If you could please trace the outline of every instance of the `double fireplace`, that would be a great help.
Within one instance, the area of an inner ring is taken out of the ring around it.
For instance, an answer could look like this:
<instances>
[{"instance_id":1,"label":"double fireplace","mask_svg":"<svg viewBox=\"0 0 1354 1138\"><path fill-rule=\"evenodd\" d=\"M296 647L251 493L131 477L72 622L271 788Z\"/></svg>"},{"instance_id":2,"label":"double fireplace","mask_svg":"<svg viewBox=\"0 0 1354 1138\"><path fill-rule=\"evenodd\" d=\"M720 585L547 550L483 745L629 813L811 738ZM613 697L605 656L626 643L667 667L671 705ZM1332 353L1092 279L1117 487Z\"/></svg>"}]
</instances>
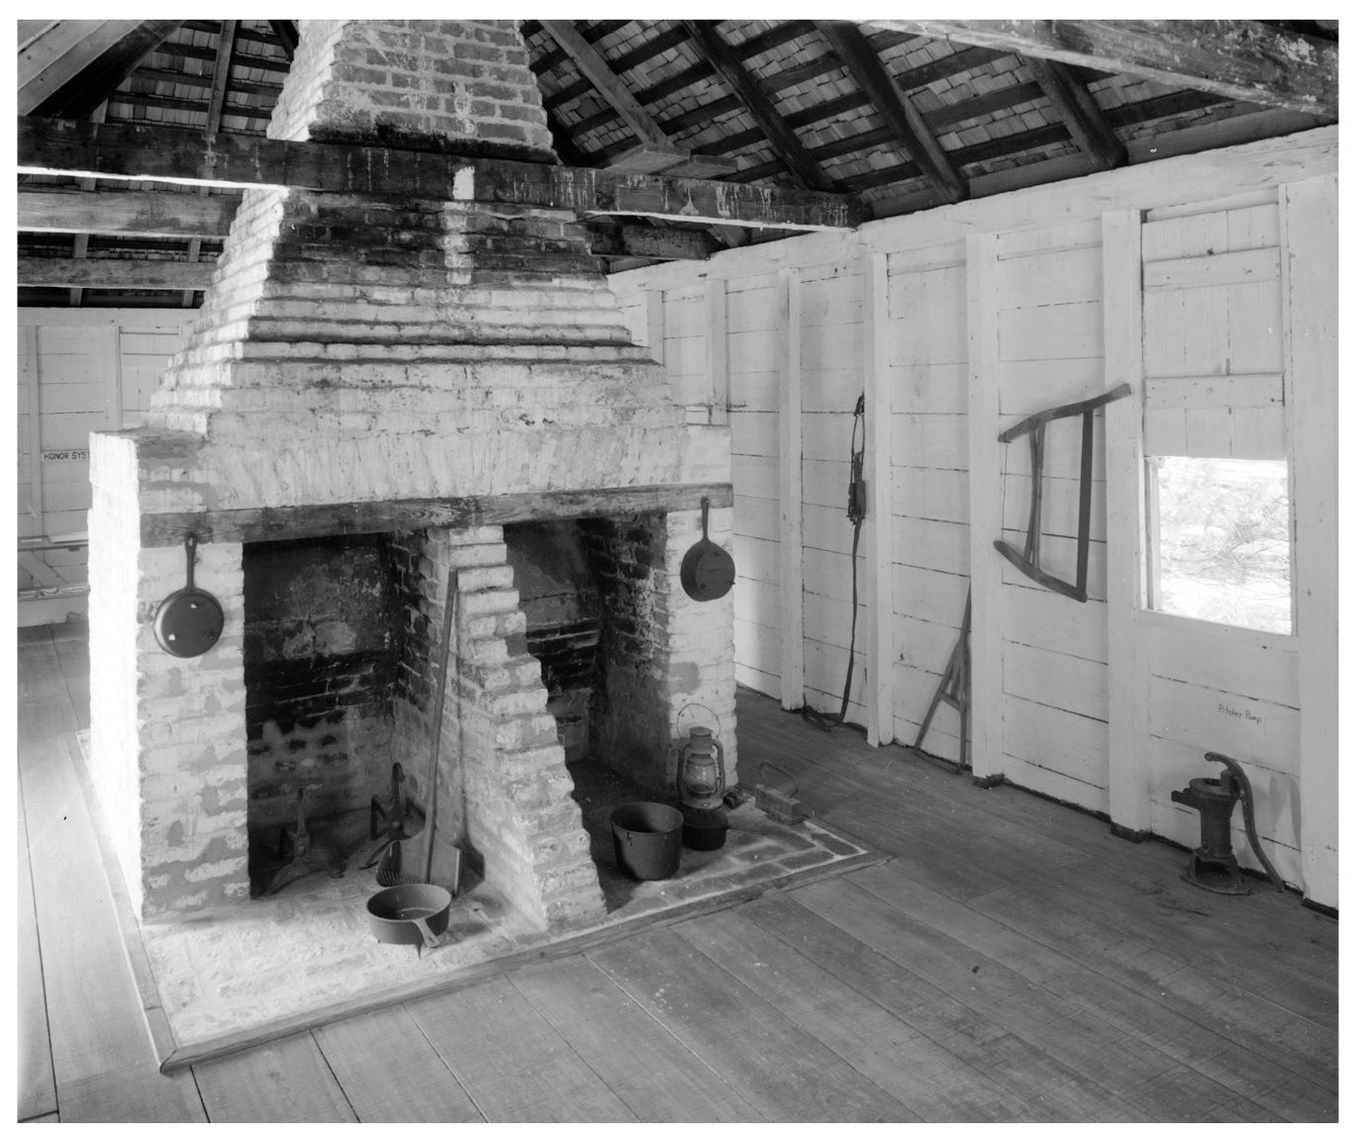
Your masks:
<instances>
[{"instance_id":1,"label":"double fireplace","mask_svg":"<svg viewBox=\"0 0 1354 1138\"><path fill-rule=\"evenodd\" d=\"M687 424L657 364L632 342L576 216L567 211L484 203L449 187L447 201L275 189L246 190L201 314L139 429L94 435L91 451L91 772L133 903L143 921L169 921L242 904L283 880L267 864L279 837L317 819L356 814L389 795L397 762L409 797L437 821L434 864L455 845L513 909L543 930L587 923L603 904L569 769L584 758L607 765L654 797L673 794L680 715L695 704L719 719L729 782L736 780L731 597L697 602L681 589L681 557L701 535L701 500L709 499L711 536L727 544L732 503L727 429ZM290 139L397 136L403 146L477 143L552 162L540 100L512 22L303 21L301 41L270 131ZM155 633L160 604L184 583L190 556L195 586L212 594L223 610L222 634L199 656L167 653ZM452 85L445 99L392 99L408 75Z\"/></svg>"}]
</instances>

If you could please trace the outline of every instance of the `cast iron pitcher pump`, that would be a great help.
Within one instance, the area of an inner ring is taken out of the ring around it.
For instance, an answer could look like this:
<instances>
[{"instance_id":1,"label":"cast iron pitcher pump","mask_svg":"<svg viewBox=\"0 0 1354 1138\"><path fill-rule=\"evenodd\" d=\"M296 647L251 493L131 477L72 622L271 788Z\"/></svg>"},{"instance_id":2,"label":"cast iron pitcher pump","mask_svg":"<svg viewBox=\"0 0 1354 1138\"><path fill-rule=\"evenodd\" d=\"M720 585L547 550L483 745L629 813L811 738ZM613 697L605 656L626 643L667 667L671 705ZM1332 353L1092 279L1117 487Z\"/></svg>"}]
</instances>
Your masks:
<instances>
[{"instance_id":1,"label":"cast iron pitcher pump","mask_svg":"<svg viewBox=\"0 0 1354 1138\"><path fill-rule=\"evenodd\" d=\"M1201 844L1194 852L1183 878L1196 886L1217 893L1242 895L1250 892L1232 849L1230 823L1236 800L1241 798L1246 835L1252 850L1265 869L1276 889L1283 891L1282 880L1260 845L1254 819L1253 794L1248 778L1239 764L1225 754L1208 752L1204 759L1222 763L1225 768L1218 778L1191 778L1187 789L1171 792L1171 800L1199 810L1201 826Z\"/></svg>"}]
</instances>

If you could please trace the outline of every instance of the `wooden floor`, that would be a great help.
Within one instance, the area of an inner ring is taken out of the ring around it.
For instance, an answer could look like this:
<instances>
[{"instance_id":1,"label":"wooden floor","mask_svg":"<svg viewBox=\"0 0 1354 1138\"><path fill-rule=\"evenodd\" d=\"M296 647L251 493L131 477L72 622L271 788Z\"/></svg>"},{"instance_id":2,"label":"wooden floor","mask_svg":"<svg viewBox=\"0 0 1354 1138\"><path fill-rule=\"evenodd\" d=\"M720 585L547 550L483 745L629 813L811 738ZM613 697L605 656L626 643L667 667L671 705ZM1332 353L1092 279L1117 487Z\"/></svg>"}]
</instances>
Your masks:
<instances>
[{"instance_id":1,"label":"wooden floor","mask_svg":"<svg viewBox=\"0 0 1354 1138\"><path fill-rule=\"evenodd\" d=\"M163 1076L157 1071L78 778L74 732L88 722L86 641L64 630L19 634L20 1119L40 1121L1039 1121L1335 1121L1337 1114L1337 922L1263 888L1248 898L1215 897L1179 881L1183 852L1159 843L1130 844L1109 836L1104 822L1006 786L985 790L898 747L873 750L851 729L822 733L750 692L740 698L739 748L750 771L765 757L795 772L806 804L821 822L889 856L887 861L484 981Z\"/></svg>"}]
</instances>

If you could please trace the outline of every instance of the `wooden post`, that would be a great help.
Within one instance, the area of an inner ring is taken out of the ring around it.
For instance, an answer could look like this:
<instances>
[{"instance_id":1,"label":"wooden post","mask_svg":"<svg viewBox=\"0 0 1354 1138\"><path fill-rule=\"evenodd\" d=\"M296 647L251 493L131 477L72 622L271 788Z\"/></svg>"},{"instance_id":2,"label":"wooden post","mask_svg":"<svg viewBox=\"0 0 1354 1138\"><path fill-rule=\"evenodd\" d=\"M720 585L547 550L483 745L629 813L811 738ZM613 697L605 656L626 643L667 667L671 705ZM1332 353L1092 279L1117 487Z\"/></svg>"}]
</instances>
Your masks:
<instances>
[{"instance_id":1,"label":"wooden post","mask_svg":"<svg viewBox=\"0 0 1354 1138\"><path fill-rule=\"evenodd\" d=\"M716 425L728 425L729 387L726 281L721 278L709 278L706 283L706 370L710 385L709 402L709 421Z\"/></svg>"},{"instance_id":2,"label":"wooden post","mask_svg":"<svg viewBox=\"0 0 1354 1138\"><path fill-rule=\"evenodd\" d=\"M664 305L664 291L660 289L647 289L644 293L645 310L646 344L653 359L660 364L664 363L664 344L665 328Z\"/></svg>"},{"instance_id":3,"label":"wooden post","mask_svg":"<svg viewBox=\"0 0 1354 1138\"><path fill-rule=\"evenodd\" d=\"M1335 176L1324 176L1280 187L1281 278L1286 331L1286 368L1291 411L1288 431L1293 510L1295 516L1293 585L1299 654L1300 750L1298 766L1301 810L1298 825L1305 899L1330 908L1338 905L1338 729L1339 725L1337 505L1338 327L1337 196Z\"/></svg>"},{"instance_id":4,"label":"wooden post","mask_svg":"<svg viewBox=\"0 0 1354 1138\"><path fill-rule=\"evenodd\" d=\"M974 781L987 785L1001 781L1003 773L1002 560L993 543L1002 531L1001 445L999 441L999 350L997 324L996 240L993 234L976 234L967 239L968 410L971 608L970 667L971 766Z\"/></svg>"},{"instance_id":5,"label":"wooden post","mask_svg":"<svg viewBox=\"0 0 1354 1138\"><path fill-rule=\"evenodd\" d=\"M870 615L866 662L867 741L873 746L885 745L894 741L893 674L894 659L892 439L892 383L889 368L887 255L874 253L863 256L863 359L866 435L865 477L868 489L865 522L865 600Z\"/></svg>"},{"instance_id":6,"label":"wooden post","mask_svg":"<svg viewBox=\"0 0 1354 1138\"><path fill-rule=\"evenodd\" d=\"M804 705L803 532L802 517L803 485L802 449L802 386L800 349L801 301L799 272L788 268L780 273L780 327L778 368L779 398L778 408L780 532L779 536L781 685L782 708L795 711Z\"/></svg>"},{"instance_id":7,"label":"wooden post","mask_svg":"<svg viewBox=\"0 0 1354 1138\"><path fill-rule=\"evenodd\" d=\"M104 397L105 413L104 430L115 431L123 429L123 421L124 394L122 388L122 361L120 341L120 325L116 321L106 326L104 351L108 362L108 367L104 375Z\"/></svg>"},{"instance_id":8,"label":"wooden post","mask_svg":"<svg viewBox=\"0 0 1354 1138\"><path fill-rule=\"evenodd\" d=\"M1143 416L1141 215L1137 210L1119 210L1102 215L1102 234L1105 379L1107 387L1127 382L1131 394L1105 407L1107 521L1106 525L1108 660L1108 804L1112 832L1135 841L1146 837L1150 829L1150 777L1149 670L1140 615L1145 604L1145 565Z\"/></svg>"},{"instance_id":9,"label":"wooden post","mask_svg":"<svg viewBox=\"0 0 1354 1138\"><path fill-rule=\"evenodd\" d=\"M23 381L25 390L25 404L28 417L26 437L30 463L31 494L30 507L33 517L34 534L46 534L41 445L41 401L38 329L35 324L24 324L22 328L24 353Z\"/></svg>"}]
</instances>

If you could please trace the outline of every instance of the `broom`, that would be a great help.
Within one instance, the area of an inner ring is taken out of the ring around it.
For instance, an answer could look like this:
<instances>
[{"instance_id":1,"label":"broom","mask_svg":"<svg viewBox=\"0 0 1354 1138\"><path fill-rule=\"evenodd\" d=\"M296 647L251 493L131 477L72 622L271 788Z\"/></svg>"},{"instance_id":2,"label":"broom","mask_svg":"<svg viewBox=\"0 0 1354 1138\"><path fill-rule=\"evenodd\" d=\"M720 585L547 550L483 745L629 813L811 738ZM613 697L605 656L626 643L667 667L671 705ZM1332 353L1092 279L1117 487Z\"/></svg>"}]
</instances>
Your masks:
<instances>
[{"instance_id":1,"label":"broom","mask_svg":"<svg viewBox=\"0 0 1354 1138\"><path fill-rule=\"evenodd\" d=\"M453 564L448 573L444 620L440 637L440 655L441 661L432 727L430 791L429 807L425 826L426 842L424 869L421 877L403 875L401 843L397 841L388 846L377 868L376 877L378 884L386 887L400 884L431 883L431 867L436 825L442 727L448 674L450 670L450 637L459 606L459 576L457 567ZM461 850L454 846L450 893L455 897L459 890ZM462 715L458 711L458 725ZM459 753L456 762L462 762Z\"/></svg>"}]
</instances>

